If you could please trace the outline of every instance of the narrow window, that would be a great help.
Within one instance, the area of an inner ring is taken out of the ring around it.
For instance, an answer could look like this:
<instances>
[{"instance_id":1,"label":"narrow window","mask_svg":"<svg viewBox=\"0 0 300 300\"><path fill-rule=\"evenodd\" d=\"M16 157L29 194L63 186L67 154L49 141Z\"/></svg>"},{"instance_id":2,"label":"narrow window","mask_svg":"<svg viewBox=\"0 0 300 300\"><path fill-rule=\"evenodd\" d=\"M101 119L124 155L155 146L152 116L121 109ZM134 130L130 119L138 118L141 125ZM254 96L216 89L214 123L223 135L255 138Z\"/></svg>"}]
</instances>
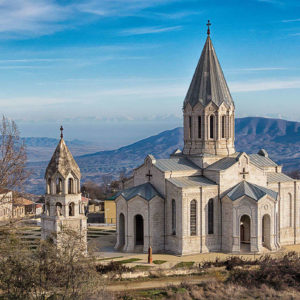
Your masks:
<instances>
[{"instance_id":1,"label":"narrow window","mask_svg":"<svg viewBox=\"0 0 300 300\"><path fill-rule=\"evenodd\" d=\"M214 225L213 227L214 219L213 221L214 215L214 206L213 199L210 199L208 203L208 234L213 234L214 232Z\"/></svg>"},{"instance_id":2,"label":"narrow window","mask_svg":"<svg viewBox=\"0 0 300 300\"><path fill-rule=\"evenodd\" d=\"M225 134L226 124L226 116L222 116L222 138L225 138Z\"/></svg>"},{"instance_id":3,"label":"narrow window","mask_svg":"<svg viewBox=\"0 0 300 300\"><path fill-rule=\"evenodd\" d=\"M191 140L192 136L192 118L193 117L189 116L189 137Z\"/></svg>"},{"instance_id":4,"label":"narrow window","mask_svg":"<svg viewBox=\"0 0 300 300\"><path fill-rule=\"evenodd\" d=\"M213 139L214 137L214 117L212 114L210 117L210 138Z\"/></svg>"},{"instance_id":5,"label":"narrow window","mask_svg":"<svg viewBox=\"0 0 300 300\"><path fill-rule=\"evenodd\" d=\"M69 204L69 216L75 216L75 206L73 202Z\"/></svg>"},{"instance_id":6,"label":"narrow window","mask_svg":"<svg viewBox=\"0 0 300 300\"><path fill-rule=\"evenodd\" d=\"M56 193L58 194L62 193L62 179L61 178L57 178L56 183Z\"/></svg>"},{"instance_id":7,"label":"narrow window","mask_svg":"<svg viewBox=\"0 0 300 300\"><path fill-rule=\"evenodd\" d=\"M176 203L174 199L172 201L172 235L176 235Z\"/></svg>"},{"instance_id":8,"label":"narrow window","mask_svg":"<svg viewBox=\"0 0 300 300\"><path fill-rule=\"evenodd\" d=\"M51 194L51 180L52 179L48 178L47 183L47 194Z\"/></svg>"},{"instance_id":9,"label":"narrow window","mask_svg":"<svg viewBox=\"0 0 300 300\"><path fill-rule=\"evenodd\" d=\"M202 130L201 126L202 128L201 124L202 126L201 121L201 116L198 116L198 137L200 140L202 136L201 135L201 128Z\"/></svg>"},{"instance_id":10,"label":"narrow window","mask_svg":"<svg viewBox=\"0 0 300 300\"><path fill-rule=\"evenodd\" d=\"M68 194L73 194L74 193L73 190L73 180L74 179L70 178L68 180Z\"/></svg>"},{"instance_id":11,"label":"narrow window","mask_svg":"<svg viewBox=\"0 0 300 300\"><path fill-rule=\"evenodd\" d=\"M197 205L196 200L192 200L190 204L190 234L191 236L195 236L196 234L196 207Z\"/></svg>"}]
</instances>

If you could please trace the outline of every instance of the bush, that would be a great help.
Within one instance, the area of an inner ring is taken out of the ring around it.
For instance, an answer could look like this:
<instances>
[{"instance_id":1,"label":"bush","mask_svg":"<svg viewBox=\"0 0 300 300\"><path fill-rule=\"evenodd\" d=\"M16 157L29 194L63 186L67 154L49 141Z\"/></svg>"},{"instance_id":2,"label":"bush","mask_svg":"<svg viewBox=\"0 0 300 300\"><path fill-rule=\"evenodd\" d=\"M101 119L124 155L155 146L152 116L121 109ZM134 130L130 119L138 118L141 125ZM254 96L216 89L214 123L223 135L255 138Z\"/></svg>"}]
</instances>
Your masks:
<instances>
[{"instance_id":1,"label":"bush","mask_svg":"<svg viewBox=\"0 0 300 300\"><path fill-rule=\"evenodd\" d=\"M289 252L289 253L280 258L273 258L269 256L263 257L257 261L258 268L252 269L233 269L228 277L227 282L232 283L236 283L247 287L252 286L252 287L264 285L269 286L277 290L281 290L289 287L296 288L300 291L300 258L298 254L294 252Z\"/></svg>"},{"instance_id":2,"label":"bush","mask_svg":"<svg viewBox=\"0 0 300 300\"><path fill-rule=\"evenodd\" d=\"M121 274L125 272L128 272L132 269L124 265L119 263L119 262L112 261L108 264L100 264L96 266L96 271L101 274L105 274L113 272L116 273Z\"/></svg>"}]
</instances>

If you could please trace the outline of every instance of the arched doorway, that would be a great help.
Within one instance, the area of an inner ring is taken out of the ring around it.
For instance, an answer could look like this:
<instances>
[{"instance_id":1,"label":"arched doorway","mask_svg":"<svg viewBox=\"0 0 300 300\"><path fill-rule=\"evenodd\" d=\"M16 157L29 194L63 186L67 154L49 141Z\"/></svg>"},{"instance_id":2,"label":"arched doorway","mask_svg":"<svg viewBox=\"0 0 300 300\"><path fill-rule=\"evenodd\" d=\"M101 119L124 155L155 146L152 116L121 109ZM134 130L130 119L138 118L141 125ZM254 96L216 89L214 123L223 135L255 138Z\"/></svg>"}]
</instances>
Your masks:
<instances>
[{"instance_id":1,"label":"arched doorway","mask_svg":"<svg viewBox=\"0 0 300 300\"><path fill-rule=\"evenodd\" d=\"M240 251L243 252L249 252L250 250L250 242L251 222L250 217L247 215L243 215L240 220Z\"/></svg>"},{"instance_id":2,"label":"arched doorway","mask_svg":"<svg viewBox=\"0 0 300 300\"><path fill-rule=\"evenodd\" d=\"M144 245L144 226L143 217L140 215L136 215L135 218L135 244L138 245Z\"/></svg>"},{"instance_id":3,"label":"arched doorway","mask_svg":"<svg viewBox=\"0 0 300 300\"><path fill-rule=\"evenodd\" d=\"M267 214L265 214L262 219L262 245L267 248L270 249L270 216Z\"/></svg>"},{"instance_id":4,"label":"arched doorway","mask_svg":"<svg viewBox=\"0 0 300 300\"><path fill-rule=\"evenodd\" d=\"M123 213L121 213L119 217L119 246L122 247L124 246L125 242L125 218Z\"/></svg>"}]
</instances>

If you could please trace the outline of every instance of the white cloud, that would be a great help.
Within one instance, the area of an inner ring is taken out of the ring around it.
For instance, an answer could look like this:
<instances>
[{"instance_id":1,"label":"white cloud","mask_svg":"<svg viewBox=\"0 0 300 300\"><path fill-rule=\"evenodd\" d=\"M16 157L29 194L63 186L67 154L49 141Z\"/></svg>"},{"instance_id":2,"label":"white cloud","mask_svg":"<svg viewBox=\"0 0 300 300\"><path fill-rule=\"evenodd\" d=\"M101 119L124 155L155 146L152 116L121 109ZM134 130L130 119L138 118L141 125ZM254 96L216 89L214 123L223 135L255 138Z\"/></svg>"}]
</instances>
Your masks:
<instances>
[{"instance_id":1,"label":"white cloud","mask_svg":"<svg viewBox=\"0 0 300 300\"><path fill-rule=\"evenodd\" d=\"M137 35L150 34L161 33L165 32L176 31L182 29L182 26L161 27L160 27L156 26L157 27L144 27L132 28L121 31L121 34L124 35Z\"/></svg>"},{"instance_id":2,"label":"white cloud","mask_svg":"<svg viewBox=\"0 0 300 300\"><path fill-rule=\"evenodd\" d=\"M296 18L298 19L292 19L282 20L283 23L296 22L300 22L300 18Z\"/></svg>"},{"instance_id":3,"label":"white cloud","mask_svg":"<svg viewBox=\"0 0 300 300\"><path fill-rule=\"evenodd\" d=\"M274 80L262 79L259 81L255 81L231 82L229 85L231 92L244 92L265 91L271 90L288 89L300 89L300 78L295 78L297 79L283 80Z\"/></svg>"},{"instance_id":4,"label":"white cloud","mask_svg":"<svg viewBox=\"0 0 300 300\"><path fill-rule=\"evenodd\" d=\"M126 16L133 15L144 9L175 1L177 0L87 0L81 0L68 4L61 1L47 0L0 0L0 32L2 37L9 38L17 38L31 36L37 36L50 34L67 28L76 26L93 20L88 15L92 17Z\"/></svg>"}]
</instances>

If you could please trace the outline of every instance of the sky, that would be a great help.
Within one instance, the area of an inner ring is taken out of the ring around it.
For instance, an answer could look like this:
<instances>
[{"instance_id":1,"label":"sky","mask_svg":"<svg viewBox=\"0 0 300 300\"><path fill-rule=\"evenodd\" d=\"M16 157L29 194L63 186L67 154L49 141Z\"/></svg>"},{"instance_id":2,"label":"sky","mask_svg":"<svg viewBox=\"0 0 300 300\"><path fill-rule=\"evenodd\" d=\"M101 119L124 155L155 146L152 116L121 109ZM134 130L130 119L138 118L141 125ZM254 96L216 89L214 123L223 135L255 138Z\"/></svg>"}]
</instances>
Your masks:
<instances>
[{"instance_id":1,"label":"sky","mask_svg":"<svg viewBox=\"0 0 300 300\"><path fill-rule=\"evenodd\" d=\"M0 0L0 101L1 113L16 121L23 136L36 136L59 137L59 126L63 123L67 138L93 141L105 148L111 148L127 144L153 134L182 125L182 104L206 38L206 21L211 20L211 38L236 105L236 117L260 116L300 121L300 2L296 0L113 0L79 0L75 1L29 0Z\"/></svg>"}]
</instances>

